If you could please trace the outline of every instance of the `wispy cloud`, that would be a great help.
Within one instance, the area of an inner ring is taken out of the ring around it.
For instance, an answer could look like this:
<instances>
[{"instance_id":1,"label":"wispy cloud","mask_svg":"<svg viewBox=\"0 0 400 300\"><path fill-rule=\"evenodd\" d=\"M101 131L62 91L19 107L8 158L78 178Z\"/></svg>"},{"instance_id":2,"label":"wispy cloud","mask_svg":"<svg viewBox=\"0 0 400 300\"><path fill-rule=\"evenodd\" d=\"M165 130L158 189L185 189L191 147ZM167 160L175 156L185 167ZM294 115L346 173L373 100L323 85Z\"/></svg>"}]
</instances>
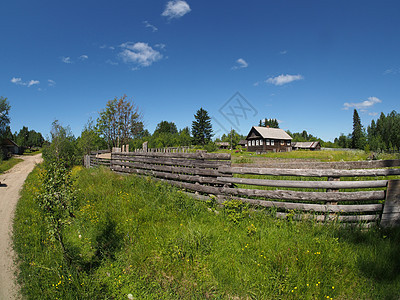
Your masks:
<instances>
[{"instance_id":1,"label":"wispy cloud","mask_svg":"<svg viewBox=\"0 0 400 300\"><path fill-rule=\"evenodd\" d=\"M285 75L283 74L278 76L269 78L265 81L268 83L273 84L277 86L279 86L295 81L299 80L303 80L305 78L301 75L291 75L287 74Z\"/></svg>"},{"instance_id":2,"label":"wispy cloud","mask_svg":"<svg viewBox=\"0 0 400 300\"><path fill-rule=\"evenodd\" d=\"M248 63L242 58L240 58L236 60L236 65L231 68L234 70L243 68L247 68L248 67Z\"/></svg>"},{"instance_id":3,"label":"wispy cloud","mask_svg":"<svg viewBox=\"0 0 400 300\"><path fill-rule=\"evenodd\" d=\"M383 75L395 75L400 74L400 68L390 68L392 69L388 69L383 72Z\"/></svg>"},{"instance_id":4,"label":"wispy cloud","mask_svg":"<svg viewBox=\"0 0 400 300\"><path fill-rule=\"evenodd\" d=\"M68 64L74 63L72 62L70 57L64 57L64 55L61 59L62 62Z\"/></svg>"},{"instance_id":5,"label":"wispy cloud","mask_svg":"<svg viewBox=\"0 0 400 300\"><path fill-rule=\"evenodd\" d=\"M191 11L190 7L186 1L178 0L174 0L168 2L165 9L161 15L170 18L168 19L179 18L183 16Z\"/></svg>"},{"instance_id":6,"label":"wispy cloud","mask_svg":"<svg viewBox=\"0 0 400 300\"><path fill-rule=\"evenodd\" d=\"M40 83L40 81L36 80L30 80L27 84L28 87L35 85L41 84Z\"/></svg>"},{"instance_id":7,"label":"wispy cloud","mask_svg":"<svg viewBox=\"0 0 400 300\"><path fill-rule=\"evenodd\" d=\"M368 97L368 99L364 101L358 102L353 102L347 103L349 102L344 103L344 107L343 108L344 110L348 110L350 108L358 109L365 112L368 108L370 108L374 105L382 102L379 98L375 97Z\"/></svg>"},{"instance_id":8,"label":"wispy cloud","mask_svg":"<svg viewBox=\"0 0 400 300\"><path fill-rule=\"evenodd\" d=\"M23 81L22 78L19 78L13 77L10 81L15 84L24 86L31 87L31 86L40 84L40 81L36 80Z\"/></svg>"},{"instance_id":9,"label":"wispy cloud","mask_svg":"<svg viewBox=\"0 0 400 300\"><path fill-rule=\"evenodd\" d=\"M155 50L150 46L146 43L140 42L135 43L131 42L127 42L120 45L123 50L119 53L119 57L126 63L132 63L139 67L145 67L149 66L163 58L163 55L159 51Z\"/></svg>"},{"instance_id":10,"label":"wispy cloud","mask_svg":"<svg viewBox=\"0 0 400 300\"><path fill-rule=\"evenodd\" d=\"M56 82L54 80L48 79L48 86L54 87L56 84Z\"/></svg>"},{"instance_id":11,"label":"wispy cloud","mask_svg":"<svg viewBox=\"0 0 400 300\"><path fill-rule=\"evenodd\" d=\"M149 28L154 32L158 31L158 28L155 26L151 24L147 21L143 21L143 25L144 24L146 28Z\"/></svg>"},{"instance_id":12,"label":"wispy cloud","mask_svg":"<svg viewBox=\"0 0 400 300\"><path fill-rule=\"evenodd\" d=\"M166 45L162 43L158 44L153 45L157 48L162 49L160 50L165 49Z\"/></svg>"},{"instance_id":13,"label":"wispy cloud","mask_svg":"<svg viewBox=\"0 0 400 300\"><path fill-rule=\"evenodd\" d=\"M98 47L101 49L106 49L107 48L113 50L116 48L112 46L108 46L104 44Z\"/></svg>"},{"instance_id":14,"label":"wispy cloud","mask_svg":"<svg viewBox=\"0 0 400 300\"><path fill-rule=\"evenodd\" d=\"M80 57L79 55L79 60L82 60L83 61L88 59L89 57L86 55L81 55Z\"/></svg>"},{"instance_id":15,"label":"wispy cloud","mask_svg":"<svg viewBox=\"0 0 400 300\"><path fill-rule=\"evenodd\" d=\"M279 52L279 54L284 55L288 53L288 51L287 50L283 50Z\"/></svg>"},{"instance_id":16,"label":"wispy cloud","mask_svg":"<svg viewBox=\"0 0 400 300\"><path fill-rule=\"evenodd\" d=\"M115 62L109 59L106 61L106 63L114 66L118 65L118 62Z\"/></svg>"}]
</instances>

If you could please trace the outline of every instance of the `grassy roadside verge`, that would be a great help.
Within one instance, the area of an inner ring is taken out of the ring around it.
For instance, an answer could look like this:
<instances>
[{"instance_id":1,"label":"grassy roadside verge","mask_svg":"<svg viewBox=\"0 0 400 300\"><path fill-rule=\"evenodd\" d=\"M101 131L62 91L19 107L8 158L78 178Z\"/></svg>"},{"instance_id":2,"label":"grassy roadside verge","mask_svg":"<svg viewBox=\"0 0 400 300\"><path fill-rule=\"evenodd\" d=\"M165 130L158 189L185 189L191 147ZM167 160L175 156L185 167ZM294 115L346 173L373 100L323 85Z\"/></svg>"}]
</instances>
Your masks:
<instances>
[{"instance_id":1,"label":"grassy roadside verge","mask_svg":"<svg viewBox=\"0 0 400 300\"><path fill-rule=\"evenodd\" d=\"M0 162L0 174L1 174L10 169L17 164L23 161L23 159L13 157L7 160L3 161Z\"/></svg>"},{"instance_id":2,"label":"grassy roadside verge","mask_svg":"<svg viewBox=\"0 0 400 300\"><path fill-rule=\"evenodd\" d=\"M66 245L74 263L67 265L58 246L49 240L42 214L34 200L35 195L40 192L39 175L41 169L37 167L28 177L18 204L14 221L14 247L19 259L20 273L18 278L22 285L22 291L26 299L147 299L248 299L397 299L400 295L400 231L382 232L378 229L366 231L356 229L344 229L336 224L324 226L311 222L295 222L291 220L276 220L269 211L251 211L239 203L231 202L224 209L215 207L211 200L208 204L195 201L176 189L151 179L132 176L120 176L103 169L84 170L77 168L73 170L78 190L78 200L74 219L64 232Z\"/></svg>"}]
</instances>

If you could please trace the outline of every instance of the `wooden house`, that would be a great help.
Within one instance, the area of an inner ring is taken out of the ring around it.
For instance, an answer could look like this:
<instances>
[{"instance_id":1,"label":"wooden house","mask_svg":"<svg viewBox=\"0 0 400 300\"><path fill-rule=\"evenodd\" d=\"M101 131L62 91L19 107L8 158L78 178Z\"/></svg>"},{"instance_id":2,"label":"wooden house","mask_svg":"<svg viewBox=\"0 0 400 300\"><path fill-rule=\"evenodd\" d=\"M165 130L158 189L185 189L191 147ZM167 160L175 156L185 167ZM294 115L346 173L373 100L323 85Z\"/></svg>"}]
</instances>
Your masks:
<instances>
[{"instance_id":1,"label":"wooden house","mask_svg":"<svg viewBox=\"0 0 400 300\"><path fill-rule=\"evenodd\" d=\"M293 142L292 145L293 150L298 150L300 149L305 150L310 150L312 151L317 150L321 150L321 147L320 142L316 141L312 142Z\"/></svg>"},{"instance_id":2,"label":"wooden house","mask_svg":"<svg viewBox=\"0 0 400 300\"><path fill-rule=\"evenodd\" d=\"M282 129L277 128L261 127L253 126L250 131L246 138L247 144L247 150L259 153L268 152L289 152L292 150L291 143L292 137L288 134Z\"/></svg>"},{"instance_id":3,"label":"wooden house","mask_svg":"<svg viewBox=\"0 0 400 300\"><path fill-rule=\"evenodd\" d=\"M238 144L238 145L242 147L246 147L247 145L247 141L245 140L240 140Z\"/></svg>"},{"instance_id":4,"label":"wooden house","mask_svg":"<svg viewBox=\"0 0 400 300\"><path fill-rule=\"evenodd\" d=\"M22 150L15 142L10 139L7 138L2 140L0 146L3 151L3 152L6 157L10 157L13 154L22 154L23 151Z\"/></svg>"},{"instance_id":5,"label":"wooden house","mask_svg":"<svg viewBox=\"0 0 400 300\"><path fill-rule=\"evenodd\" d=\"M219 149L229 149L230 145L230 143L228 142L215 142L216 146L218 146Z\"/></svg>"}]
</instances>

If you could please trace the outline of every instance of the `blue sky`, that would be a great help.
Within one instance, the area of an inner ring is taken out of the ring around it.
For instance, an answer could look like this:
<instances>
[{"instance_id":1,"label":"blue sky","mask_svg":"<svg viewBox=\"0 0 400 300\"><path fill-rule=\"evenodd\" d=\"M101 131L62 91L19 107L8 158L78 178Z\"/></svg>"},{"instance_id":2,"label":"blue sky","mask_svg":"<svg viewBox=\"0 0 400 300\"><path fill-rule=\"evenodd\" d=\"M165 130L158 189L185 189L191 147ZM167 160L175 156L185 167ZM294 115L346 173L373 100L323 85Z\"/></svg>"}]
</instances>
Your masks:
<instances>
[{"instance_id":1,"label":"blue sky","mask_svg":"<svg viewBox=\"0 0 400 300\"><path fill-rule=\"evenodd\" d=\"M279 119L281 128L295 132L304 130L325 140L331 140L343 133L351 133L353 109L358 109L362 122L366 126L382 112L400 111L400 1L342 1L334 0L298 1L267 1L263 0L241 1L176 0L172 1L119 0L111 1L38 1L14 0L0 2L0 35L1 39L0 64L0 96L7 97L11 105L11 126L13 133L25 125L48 136L53 120L58 119L64 126L69 125L75 135L79 136L84 125L90 117L96 119L99 111L105 107L107 101L125 94L138 105L143 114L146 128L152 133L161 120L174 121L179 129L192 124L196 110L203 106L213 118L213 128L217 137L232 127L244 135L264 117Z\"/></svg>"}]
</instances>

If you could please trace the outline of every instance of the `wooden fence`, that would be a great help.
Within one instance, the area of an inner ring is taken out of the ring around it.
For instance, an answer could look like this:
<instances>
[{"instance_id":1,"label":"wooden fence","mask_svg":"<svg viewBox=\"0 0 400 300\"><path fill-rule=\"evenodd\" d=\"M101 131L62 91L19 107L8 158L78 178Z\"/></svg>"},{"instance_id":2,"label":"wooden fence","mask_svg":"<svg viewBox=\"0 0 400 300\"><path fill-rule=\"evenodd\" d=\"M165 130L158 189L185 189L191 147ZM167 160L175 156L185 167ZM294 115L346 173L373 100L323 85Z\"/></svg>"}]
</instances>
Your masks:
<instances>
[{"instance_id":1,"label":"wooden fence","mask_svg":"<svg viewBox=\"0 0 400 300\"><path fill-rule=\"evenodd\" d=\"M361 221L366 226L379 223L384 227L396 226L400 225L400 180L389 180L390 176L400 176L400 160L360 162L314 163L304 163L292 166L279 164L275 167L262 168L248 167L232 167L230 154L197 152L192 153L130 152L116 152L111 154L111 160L107 161L94 155L90 160L90 166L104 165L109 166L114 172L149 175L194 193L198 199L209 199L209 195L215 195L219 203L229 199L235 199L257 206L277 209L277 217L286 217L288 212L296 218L315 218L322 221L337 220L351 224L357 224Z\"/></svg>"}]
</instances>

